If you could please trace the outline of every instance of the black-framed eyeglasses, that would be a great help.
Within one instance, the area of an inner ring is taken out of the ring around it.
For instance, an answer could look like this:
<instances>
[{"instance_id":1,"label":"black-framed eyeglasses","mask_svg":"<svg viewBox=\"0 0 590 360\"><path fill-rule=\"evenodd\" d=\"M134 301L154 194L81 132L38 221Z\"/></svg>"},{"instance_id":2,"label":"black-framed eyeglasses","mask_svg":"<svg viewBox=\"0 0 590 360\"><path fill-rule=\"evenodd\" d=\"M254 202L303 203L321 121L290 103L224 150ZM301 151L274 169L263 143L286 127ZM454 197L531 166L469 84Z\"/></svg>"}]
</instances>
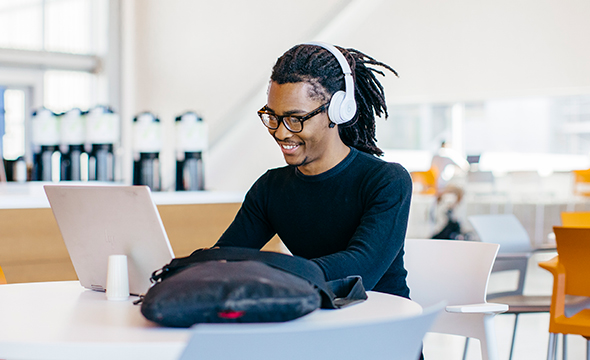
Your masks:
<instances>
[{"instance_id":1,"label":"black-framed eyeglasses","mask_svg":"<svg viewBox=\"0 0 590 360\"><path fill-rule=\"evenodd\" d=\"M264 106L261 110L257 111L259 116L266 127L272 130L276 130L282 122L288 130L294 133L300 133L303 129L303 122L311 118L325 110L326 106L330 103L326 103L308 113L304 115L287 115L283 116L277 115L273 113L268 110L267 106Z\"/></svg>"}]
</instances>

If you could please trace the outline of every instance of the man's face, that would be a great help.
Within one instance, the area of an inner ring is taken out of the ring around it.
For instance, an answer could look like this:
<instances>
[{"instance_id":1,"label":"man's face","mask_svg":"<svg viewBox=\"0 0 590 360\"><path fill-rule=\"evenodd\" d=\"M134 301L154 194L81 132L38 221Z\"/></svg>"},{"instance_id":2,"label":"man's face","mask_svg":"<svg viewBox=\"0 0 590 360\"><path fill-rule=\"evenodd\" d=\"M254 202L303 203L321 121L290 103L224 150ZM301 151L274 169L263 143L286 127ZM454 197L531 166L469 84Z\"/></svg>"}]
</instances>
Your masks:
<instances>
[{"instance_id":1,"label":"man's face","mask_svg":"<svg viewBox=\"0 0 590 360\"><path fill-rule=\"evenodd\" d=\"M277 130L268 130L280 147L286 161L290 165L297 166L302 173L312 175L325 171L324 166L335 134L339 142L337 128L329 128L330 123L326 110L303 122L303 130L298 133L290 132L282 122ZM272 81L268 93L267 109L277 115L304 115L324 104L320 99L313 99L309 97L312 86L305 82L278 84Z\"/></svg>"}]
</instances>

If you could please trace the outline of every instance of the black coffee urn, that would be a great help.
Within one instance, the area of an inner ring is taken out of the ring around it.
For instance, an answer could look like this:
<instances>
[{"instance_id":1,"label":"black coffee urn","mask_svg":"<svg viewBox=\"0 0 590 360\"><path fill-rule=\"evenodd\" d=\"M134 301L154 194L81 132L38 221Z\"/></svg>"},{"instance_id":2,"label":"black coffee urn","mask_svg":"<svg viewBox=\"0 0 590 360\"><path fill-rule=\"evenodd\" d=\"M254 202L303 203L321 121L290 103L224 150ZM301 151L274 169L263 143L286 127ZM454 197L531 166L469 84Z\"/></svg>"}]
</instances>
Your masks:
<instances>
[{"instance_id":1,"label":"black coffee urn","mask_svg":"<svg viewBox=\"0 0 590 360\"><path fill-rule=\"evenodd\" d=\"M115 147L120 141L120 116L107 106L96 106L85 113L86 125L86 137L85 146L89 156L88 160L89 176L89 180L104 181L115 181L115 165L116 167Z\"/></svg>"},{"instance_id":2,"label":"black coffee urn","mask_svg":"<svg viewBox=\"0 0 590 360\"><path fill-rule=\"evenodd\" d=\"M133 185L148 185L152 191L157 191L161 190L160 162L159 155L162 145L161 126L160 119L150 112L144 112L137 115L133 120L133 144L134 162Z\"/></svg>"},{"instance_id":3,"label":"black coffee urn","mask_svg":"<svg viewBox=\"0 0 590 360\"><path fill-rule=\"evenodd\" d=\"M193 191L205 189L204 180L203 157L203 152L207 149L208 143L208 133L207 124L195 112L189 111L175 118L176 144L176 190L182 190Z\"/></svg>"},{"instance_id":4,"label":"black coffee urn","mask_svg":"<svg viewBox=\"0 0 590 360\"><path fill-rule=\"evenodd\" d=\"M83 164L83 159L87 159L85 155L83 158L85 135L85 127L84 118L80 109L75 108L58 115L58 120L60 124L60 142L61 162L60 180L64 180L81 181L83 177L86 178L86 174L82 176L82 168L86 169L86 164Z\"/></svg>"},{"instance_id":5,"label":"black coffee urn","mask_svg":"<svg viewBox=\"0 0 590 360\"><path fill-rule=\"evenodd\" d=\"M60 138L60 131L59 120L55 113L45 108L41 108L34 111L31 119L33 158L33 166L31 180L44 181L60 180L53 178L53 164L59 164L61 156L59 148Z\"/></svg>"}]
</instances>

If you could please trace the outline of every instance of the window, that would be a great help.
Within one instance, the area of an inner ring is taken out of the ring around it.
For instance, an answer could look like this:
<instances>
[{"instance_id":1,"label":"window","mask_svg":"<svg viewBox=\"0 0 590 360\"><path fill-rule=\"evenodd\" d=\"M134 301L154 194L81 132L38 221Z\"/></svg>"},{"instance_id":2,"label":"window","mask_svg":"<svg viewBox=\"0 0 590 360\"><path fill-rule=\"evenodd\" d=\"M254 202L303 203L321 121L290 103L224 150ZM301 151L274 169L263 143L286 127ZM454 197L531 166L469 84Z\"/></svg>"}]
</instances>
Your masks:
<instances>
[{"instance_id":1,"label":"window","mask_svg":"<svg viewBox=\"0 0 590 360\"><path fill-rule=\"evenodd\" d=\"M0 47L5 48L36 50L42 50L43 46L43 0L4 0L0 2Z\"/></svg>"},{"instance_id":2,"label":"window","mask_svg":"<svg viewBox=\"0 0 590 360\"><path fill-rule=\"evenodd\" d=\"M14 160L25 155L25 113L26 109L25 104L25 91L17 89L8 89L4 91L5 129L5 133L3 139L3 155L6 160Z\"/></svg>"},{"instance_id":3,"label":"window","mask_svg":"<svg viewBox=\"0 0 590 360\"><path fill-rule=\"evenodd\" d=\"M98 76L87 72L69 71L54 71L46 71L44 77L44 106L56 113L61 113L69 110L73 108L78 108L82 110L86 110L96 105L99 101L96 93L99 89L98 83L99 81Z\"/></svg>"},{"instance_id":4,"label":"window","mask_svg":"<svg viewBox=\"0 0 590 360\"><path fill-rule=\"evenodd\" d=\"M118 3L112 0L1 0L0 5L0 89L4 89L3 99L6 111L4 123L0 121L0 146L0 153L6 160L13 160L24 155L27 161L32 161L30 118L32 112L42 106L56 113L62 113L74 108L86 110L98 105L108 105L108 74L102 71L108 49L109 27L109 5Z\"/></svg>"},{"instance_id":5,"label":"window","mask_svg":"<svg viewBox=\"0 0 590 360\"><path fill-rule=\"evenodd\" d=\"M106 50L108 0L1 0L0 5L0 48L61 52L79 54L103 54Z\"/></svg>"},{"instance_id":6,"label":"window","mask_svg":"<svg viewBox=\"0 0 590 360\"><path fill-rule=\"evenodd\" d=\"M394 105L389 107L389 118L384 121L377 121L377 132L378 146L383 149L428 150L437 150L443 140L448 140L451 135L452 125L452 104L412 104L410 105Z\"/></svg>"},{"instance_id":7,"label":"window","mask_svg":"<svg viewBox=\"0 0 590 360\"><path fill-rule=\"evenodd\" d=\"M454 148L467 156L487 154L486 158L501 159L492 164L490 170L499 167L513 171L520 170L534 170L535 163L541 163L556 171L565 171L586 166L586 158L590 151L590 95L574 95L568 96L523 97L490 99L479 102L465 102L430 104L392 105L389 110L390 118L386 121L377 121L377 133L378 145L388 153L395 153L399 158L399 150L421 150L432 155L444 140L451 143ZM426 170L413 168L411 159L405 166L413 170ZM558 155L555 162L551 163L549 155Z\"/></svg>"}]
</instances>

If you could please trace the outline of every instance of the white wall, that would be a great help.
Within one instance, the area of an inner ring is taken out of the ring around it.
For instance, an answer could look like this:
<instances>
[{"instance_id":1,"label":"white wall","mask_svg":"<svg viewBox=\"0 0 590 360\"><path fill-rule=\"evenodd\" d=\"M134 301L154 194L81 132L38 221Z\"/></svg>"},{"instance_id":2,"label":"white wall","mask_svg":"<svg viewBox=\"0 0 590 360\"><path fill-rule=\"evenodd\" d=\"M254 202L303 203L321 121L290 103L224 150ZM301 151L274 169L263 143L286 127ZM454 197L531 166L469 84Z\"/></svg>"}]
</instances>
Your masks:
<instances>
[{"instance_id":1,"label":"white wall","mask_svg":"<svg viewBox=\"0 0 590 360\"><path fill-rule=\"evenodd\" d=\"M269 167L283 165L281 156L254 112L265 103L264 89L274 60L292 45L317 37L347 47L354 47L389 64L399 71L400 79L388 75L383 81L390 102L457 101L527 95L543 96L548 95L590 93L590 16L590 3L586 0L451 0L443 2L427 0L370 1L366 0L280 1L272 0L238 1L142 0L134 2L133 62L127 67L128 73L135 72L130 98L136 100L127 103L132 113L147 110L157 113L164 122L167 144L162 154L165 160L165 182L171 183L173 171L173 118L185 110L197 110L209 123L212 146L207 156L206 180L208 189L246 190L255 179ZM352 8L352 21L337 9ZM332 23L336 32L320 32ZM375 7L368 15L361 12L366 3L366 8Z\"/></svg>"},{"instance_id":2,"label":"white wall","mask_svg":"<svg viewBox=\"0 0 590 360\"><path fill-rule=\"evenodd\" d=\"M582 0L482 0L478 1L452 0L442 2L425 0L387 2L386 9L375 13L374 24L363 24L363 31L348 39L343 39L386 61L399 70L401 76L392 94L402 100L415 99L422 101L446 101L475 99L486 97L556 93L563 91L579 91L579 87L585 87L587 92L590 85L590 47L583 45L590 42L590 2Z\"/></svg>"},{"instance_id":3,"label":"white wall","mask_svg":"<svg viewBox=\"0 0 590 360\"><path fill-rule=\"evenodd\" d=\"M328 15L348 1L338 0L315 1L311 0L285 1L258 0L240 1L142 0L134 2L134 11L126 17L132 17L133 37L133 63L127 65L127 71L135 73L132 80L135 91L127 97L134 97L134 103L127 103L133 109L127 112L132 114L142 111L154 111L163 121L166 145L161 154L164 162L163 179L166 187L171 187L174 161L173 142L173 118L187 110L196 110L209 124L213 151L207 154L206 184L211 189L244 190L268 167L269 159L258 147L263 144L276 150L255 113L266 101L264 91L272 66L281 53L294 44L312 37L322 25ZM242 119L251 123L248 137L240 130L229 144L217 145L217 141L233 129L243 128ZM271 166L283 165L279 153L270 159ZM259 164L256 156L266 161ZM250 99L258 93L257 100Z\"/></svg>"}]
</instances>

